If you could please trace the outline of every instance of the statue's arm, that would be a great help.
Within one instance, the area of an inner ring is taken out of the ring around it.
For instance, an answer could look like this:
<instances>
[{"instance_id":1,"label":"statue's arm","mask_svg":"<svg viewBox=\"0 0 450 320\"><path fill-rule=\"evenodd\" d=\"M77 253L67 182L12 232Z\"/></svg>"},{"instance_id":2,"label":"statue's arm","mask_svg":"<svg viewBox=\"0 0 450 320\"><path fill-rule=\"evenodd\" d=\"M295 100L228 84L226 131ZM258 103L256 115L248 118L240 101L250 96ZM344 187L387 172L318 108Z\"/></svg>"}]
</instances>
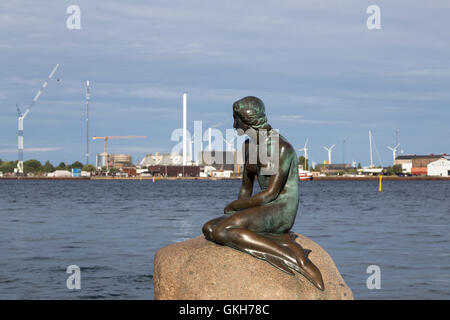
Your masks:
<instances>
[{"instance_id":1,"label":"statue's arm","mask_svg":"<svg viewBox=\"0 0 450 320\"><path fill-rule=\"evenodd\" d=\"M252 194L253 190L253 186L255 178L255 173L251 172L249 172L247 166L249 161L247 160L249 159L248 152L248 146L249 142L250 141L246 140L243 146L244 160L243 176L240 191L237 199L241 199L250 198Z\"/></svg>"},{"instance_id":2,"label":"statue's arm","mask_svg":"<svg viewBox=\"0 0 450 320\"><path fill-rule=\"evenodd\" d=\"M249 173L246 169L244 166L244 169L242 183L241 188L238 197L238 199L245 199L250 198L253 190L253 187L255 176L253 173Z\"/></svg>"},{"instance_id":3,"label":"statue's arm","mask_svg":"<svg viewBox=\"0 0 450 320\"><path fill-rule=\"evenodd\" d=\"M287 152L280 152L279 165L277 173L272 176L269 181L268 188L265 190L249 198L241 198L232 202L228 207L231 211L235 211L257 206L261 206L266 204L276 199L284 187L288 178L291 165L293 163L292 159L292 155L285 153Z\"/></svg>"},{"instance_id":4,"label":"statue's arm","mask_svg":"<svg viewBox=\"0 0 450 320\"><path fill-rule=\"evenodd\" d=\"M255 178L255 174L253 172L249 172L247 169L248 159L248 141L246 141L243 146L244 160L243 176L240 191L238 197L238 199L247 199L251 197L253 191L253 187ZM233 202L235 201L231 201L224 209L224 214L230 213L237 210L233 208Z\"/></svg>"}]
</instances>

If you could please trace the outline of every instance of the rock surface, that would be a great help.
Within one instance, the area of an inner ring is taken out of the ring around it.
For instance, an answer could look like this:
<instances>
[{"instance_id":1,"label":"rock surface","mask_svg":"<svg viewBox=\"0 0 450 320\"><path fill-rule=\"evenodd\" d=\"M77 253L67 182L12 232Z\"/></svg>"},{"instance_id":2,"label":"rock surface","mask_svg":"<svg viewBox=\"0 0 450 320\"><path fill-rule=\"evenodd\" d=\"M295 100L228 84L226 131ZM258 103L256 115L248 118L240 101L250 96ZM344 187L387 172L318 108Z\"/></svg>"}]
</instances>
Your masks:
<instances>
[{"instance_id":1,"label":"rock surface","mask_svg":"<svg viewBox=\"0 0 450 320\"><path fill-rule=\"evenodd\" d=\"M289 300L322 299L354 299L351 289L347 286L328 253L313 241L299 234L297 240L306 249L313 250L308 257L321 271L325 286L324 292L318 289L301 275L291 276L275 268L268 263L236 250L207 241L203 236L167 246L157 251L154 261L154 293L155 299L166 300L195 300L204 299L233 300L237 299L250 300L277 299Z\"/></svg>"}]
</instances>

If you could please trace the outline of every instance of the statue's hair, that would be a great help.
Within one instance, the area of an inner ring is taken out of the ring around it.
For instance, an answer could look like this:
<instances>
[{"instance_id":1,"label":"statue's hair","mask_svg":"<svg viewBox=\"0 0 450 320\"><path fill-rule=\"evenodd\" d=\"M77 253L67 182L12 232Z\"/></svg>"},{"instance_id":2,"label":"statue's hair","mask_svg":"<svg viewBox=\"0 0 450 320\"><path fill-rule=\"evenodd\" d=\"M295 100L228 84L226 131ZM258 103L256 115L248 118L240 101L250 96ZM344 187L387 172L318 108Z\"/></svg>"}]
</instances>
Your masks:
<instances>
[{"instance_id":1,"label":"statue's hair","mask_svg":"<svg viewBox=\"0 0 450 320\"><path fill-rule=\"evenodd\" d=\"M267 122L267 118L265 112L265 106L262 100L256 97L252 96L248 96L237 101L233 103L233 111L242 121L244 123L256 129L270 129L270 126Z\"/></svg>"}]
</instances>

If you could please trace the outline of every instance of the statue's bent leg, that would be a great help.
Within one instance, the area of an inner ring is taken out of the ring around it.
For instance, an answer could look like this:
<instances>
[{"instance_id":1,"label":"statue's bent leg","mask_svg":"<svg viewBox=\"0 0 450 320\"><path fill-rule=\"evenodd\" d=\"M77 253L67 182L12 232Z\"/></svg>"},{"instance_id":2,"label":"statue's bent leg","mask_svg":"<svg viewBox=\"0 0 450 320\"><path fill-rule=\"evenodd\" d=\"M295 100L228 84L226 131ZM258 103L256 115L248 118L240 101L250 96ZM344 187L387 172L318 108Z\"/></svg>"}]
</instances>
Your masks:
<instances>
[{"instance_id":1,"label":"statue's bent leg","mask_svg":"<svg viewBox=\"0 0 450 320\"><path fill-rule=\"evenodd\" d=\"M265 206L263 207L255 207L244 210L226 218L219 222L212 231L212 237L215 242L228 246L264 259L285 272L292 274L288 267L290 267L302 274L318 288L324 290L323 281L320 272L305 255L301 246L296 246L290 241L275 241L261 234L262 233L272 233L279 230L283 223L279 221L279 216L273 216L283 209L281 206Z\"/></svg>"},{"instance_id":2,"label":"statue's bent leg","mask_svg":"<svg viewBox=\"0 0 450 320\"><path fill-rule=\"evenodd\" d=\"M210 241L214 241L213 236L213 231L217 224L224 220L227 217L225 216L220 216L220 217L213 219L207 222L203 225L202 231L206 239Z\"/></svg>"},{"instance_id":3,"label":"statue's bent leg","mask_svg":"<svg viewBox=\"0 0 450 320\"><path fill-rule=\"evenodd\" d=\"M284 248L273 241L257 233L265 233L266 231L267 224L265 221L270 213L267 207L253 207L236 213L227 217L217 224L213 231L213 238L215 242L235 248L242 251L249 252L250 250L254 250L268 253L277 256L287 256L289 252L288 248Z\"/></svg>"}]
</instances>

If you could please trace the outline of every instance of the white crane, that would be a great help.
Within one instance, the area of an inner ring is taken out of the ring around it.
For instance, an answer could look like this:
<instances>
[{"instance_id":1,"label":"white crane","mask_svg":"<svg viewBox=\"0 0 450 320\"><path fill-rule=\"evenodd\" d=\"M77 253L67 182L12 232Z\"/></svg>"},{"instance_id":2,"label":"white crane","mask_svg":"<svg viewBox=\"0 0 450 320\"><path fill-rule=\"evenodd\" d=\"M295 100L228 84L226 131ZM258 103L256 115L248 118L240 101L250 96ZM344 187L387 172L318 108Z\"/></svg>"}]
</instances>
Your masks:
<instances>
[{"instance_id":1,"label":"white crane","mask_svg":"<svg viewBox=\"0 0 450 320\"><path fill-rule=\"evenodd\" d=\"M17 171L19 174L23 174L23 146L24 146L23 142L24 120L30 110L38 100L41 95L43 91L47 86L49 81L51 80L59 66L57 63L49 75L47 80L45 80L41 87L33 99L30 105L23 114L22 114L20 109L16 103L16 106L18 114L18 156Z\"/></svg>"},{"instance_id":2,"label":"white crane","mask_svg":"<svg viewBox=\"0 0 450 320\"><path fill-rule=\"evenodd\" d=\"M393 155L393 164L395 164L396 156L398 148L400 144L398 143L395 147L391 147L387 146L388 149L392 151Z\"/></svg>"},{"instance_id":3,"label":"white crane","mask_svg":"<svg viewBox=\"0 0 450 320\"><path fill-rule=\"evenodd\" d=\"M183 166L186 166L187 162L187 95L185 92L183 95L183 143Z\"/></svg>"},{"instance_id":4,"label":"white crane","mask_svg":"<svg viewBox=\"0 0 450 320\"><path fill-rule=\"evenodd\" d=\"M307 147L308 141L309 139L307 138L304 145L304 148L300 149L299 150L299 151L303 151L304 153L305 162L304 163L303 170L307 170L308 168L308 151L309 149Z\"/></svg>"},{"instance_id":5,"label":"white crane","mask_svg":"<svg viewBox=\"0 0 450 320\"><path fill-rule=\"evenodd\" d=\"M86 164L89 164L89 120L89 111L90 91L90 83L88 79L86 82L87 87L86 92Z\"/></svg>"},{"instance_id":6,"label":"white crane","mask_svg":"<svg viewBox=\"0 0 450 320\"><path fill-rule=\"evenodd\" d=\"M323 146L323 147L328 153L328 164L331 164L331 155L332 151L335 146L335 144L334 144L330 147Z\"/></svg>"}]
</instances>

